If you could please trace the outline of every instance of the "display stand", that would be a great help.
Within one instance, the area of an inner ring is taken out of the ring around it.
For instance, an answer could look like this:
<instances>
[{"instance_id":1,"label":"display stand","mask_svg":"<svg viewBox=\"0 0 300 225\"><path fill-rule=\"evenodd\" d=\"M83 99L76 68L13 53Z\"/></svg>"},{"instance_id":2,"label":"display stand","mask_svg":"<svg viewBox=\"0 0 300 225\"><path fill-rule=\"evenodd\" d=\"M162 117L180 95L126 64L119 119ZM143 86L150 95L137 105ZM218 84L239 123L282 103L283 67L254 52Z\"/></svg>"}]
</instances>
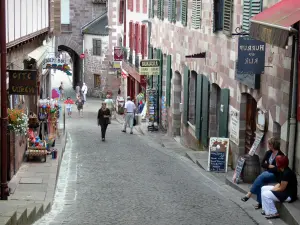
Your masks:
<instances>
[{"instance_id":1,"label":"display stand","mask_svg":"<svg viewBox=\"0 0 300 225\"><path fill-rule=\"evenodd\" d=\"M149 123L148 127L148 131L158 131L158 126L154 124L157 122L157 91L153 89L148 89L146 94L147 98L147 115Z\"/></svg>"}]
</instances>

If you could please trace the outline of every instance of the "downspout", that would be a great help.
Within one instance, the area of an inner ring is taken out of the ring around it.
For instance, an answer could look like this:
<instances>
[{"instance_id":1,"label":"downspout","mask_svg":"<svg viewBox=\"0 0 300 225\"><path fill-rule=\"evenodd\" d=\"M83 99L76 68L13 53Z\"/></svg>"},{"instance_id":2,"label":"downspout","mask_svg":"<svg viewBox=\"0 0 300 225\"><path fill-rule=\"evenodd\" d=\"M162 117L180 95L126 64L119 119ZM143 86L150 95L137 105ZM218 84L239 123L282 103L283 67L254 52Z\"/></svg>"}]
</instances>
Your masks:
<instances>
[{"instance_id":1,"label":"downspout","mask_svg":"<svg viewBox=\"0 0 300 225\"><path fill-rule=\"evenodd\" d=\"M1 61L1 141L1 179L1 200L8 200L9 192L7 180L7 173L8 165L7 158L8 160L7 137L7 125L8 121L7 106L7 97L6 74L6 57L7 53L6 42L6 4L5 0L0 0L0 39Z\"/></svg>"},{"instance_id":2,"label":"downspout","mask_svg":"<svg viewBox=\"0 0 300 225\"><path fill-rule=\"evenodd\" d=\"M298 78L298 57L299 51L298 47L299 47L298 43L299 39L298 37L298 33L297 32L294 36L293 49L294 47L293 56L293 67L292 82L293 82L292 86L292 90L291 109L289 123L289 136L288 151L288 155L290 167L294 170L295 169L295 165L294 161L296 145L296 137L297 123L296 119L297 111L297 98Z\"/></svg>"}]
</instances>

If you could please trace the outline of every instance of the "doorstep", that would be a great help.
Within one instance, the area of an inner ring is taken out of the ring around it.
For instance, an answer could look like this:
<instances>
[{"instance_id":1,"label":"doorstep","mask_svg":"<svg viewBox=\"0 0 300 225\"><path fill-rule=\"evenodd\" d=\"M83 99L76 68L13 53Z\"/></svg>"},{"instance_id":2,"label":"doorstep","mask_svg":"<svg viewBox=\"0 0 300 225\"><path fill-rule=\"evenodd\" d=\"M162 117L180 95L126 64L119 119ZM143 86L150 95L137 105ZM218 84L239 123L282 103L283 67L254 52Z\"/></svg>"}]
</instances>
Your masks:
<instances>
[{"instance_id":1,"label":"doorstep","mask_svg":"<svg viewBox=\"0 0 300 225\"><path fill-rule=\"evenodd\" d=\"M298 200L292 203L287 203L277 204L276 207L277 207L279 212L280 212L281 219L285 222L290 225L300 225L300 200ZM232 178L233 176L228 174L226 177L226 184L239 191L243 194L245 194L250 190L251 184L241 183L239 184L233 183ZM299 194L300 188L298 185L298 196ZM251 198L256 199L255 195ZM299 176L297 177L298 181L299 181Z\"/></svg>"}]
</instances>

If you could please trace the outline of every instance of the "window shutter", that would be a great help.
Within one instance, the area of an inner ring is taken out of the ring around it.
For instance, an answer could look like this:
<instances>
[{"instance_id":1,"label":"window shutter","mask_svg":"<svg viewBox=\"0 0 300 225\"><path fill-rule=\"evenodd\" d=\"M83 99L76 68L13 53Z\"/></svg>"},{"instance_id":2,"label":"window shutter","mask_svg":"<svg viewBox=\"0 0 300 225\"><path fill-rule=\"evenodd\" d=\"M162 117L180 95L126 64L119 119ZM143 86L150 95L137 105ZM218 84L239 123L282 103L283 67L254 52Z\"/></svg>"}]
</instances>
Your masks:
<instances>
[{"instance_id":1,"label":"window shutter","mask_svg":"<svg viewBox=\"0 0 300 225\"><path fill-rule=\"evenodd\" d=\"M162 11L161 6L161 1L163 0L158 0L157 3L157 18L161 19L161 9Z\"/></svg>"},{"instance_id":2,"label":"window shutter","mask_svg":"<svg viewBox=\"0 0 300 225\"><path fill-rule=\"evenodd\" d=\"M166 80L166 105L169 106L170 106L170 101L171 85L171 78L172 74L170 73L172 73L171 68L171 55L168 55L167 58L167 63Z\"/></svg>"},{"instance_id":3,"label":"window shutter","mask_svg":"<svg viewBox=\"0 0 300 225\"><path fill-rule=\"evenodd\" d=\"M224 0L223 17L223 33L227 35L227 36L231 36L232 30L233 11L233 0Z\"/></svg>"},{"instance_id":4,"label":"window shutter","mask_svg":"<svg viewBox=\"0 0 300 225\"><path fill-rule=\"evenodd\" d=\"M188 4L187 6L188 1L186 0L181 0L181 21L183 25L183 26L187 26L187 8Z\"/></svg>"},{"instance_id":5,"label":"window shutter","mask_svg":"<svg viewBox=\"0 0 300 225\"><path fill-rule=\"evenodd\" d=\"M152 18L154 18L155 15L154 10L155 2L154 1L156 0L149 0L151 1L151 5L150 16Z\"/></svg>"},{"instance_id":6,"label":"window shutter","mask_svg":"<svg viewBox=\"0 0 300 225\"><path fill-rule=\"evenodd\" d=\"M189 92L188 88L189 80L189 74L190 72L188 67L186 66L185 65L184 72L184 98L183 103L184 107L183 112L183 121L184 125L188 126L188 98Z\"/></svg>"},{"instance_id":7,"label":"window shutter","mask_svg":"<svg viewBox=\"0 0 300 225\"><path fill-rule=\"evenodd\" d=\"M195 117L196 117L195 131L195 135L199 141L201 137L201 118L202 98L202 79L203 75L198 75L197 80L197 85L196 102L196 113Z\"/></svg>"},{"instance_id":8,"label":"window shutter","mask_svg":"<svg viewBox=\"0 0 300 225\"><path fill-rule=\"evenodd\" d=\"M171 22L177 23L176 22L176 0L173 0L172 5L172 17Z\"/></svg>"},{"instance_id":9,"label":"window shutter","mask_svg":"<svg viewBox=\"0 0 300 225\"><path fill-rule=\"evenodd\" d=\"M172 22L170 21L172 21L172 6L173 0L169 0L168 3L168 21Z\"/></svg>"},{"instance_id":10,"label":"window shutter","mask_svg":"<svg viewBox=\"0 0 300 225\"><path fill-rule=\"evenodd\" d=\"M147 14L147 0L143 0L143 13L146 14Z\"/></svg>"},{"instance_id":11,"label":"window shutter","mask_svg":"<svg viewBox=\"0 0 300 225\"><path fill-rule=\"evenodd\" d=\"M140 0L136 0L136 12L140 12Z\"/></svg>"},{"instance_id":12,"label":"window shutter","mask_svg":"<svg viewBox=\"0 0 300 225\"><path fill-rule=\"evenodd\" d=\"M124 10L124 0L120 0L120 4L119 8L120 6L119 11L119 23L122 24L123 24Z\"/></svg>"},{"instance_id":13,"label":"window shutter","mask_svg":"<svg viewBox=\"0 0 300 225\"><path fill-rule=\"evenodd\" d=\"M135 39L134 37L135 41L135 51L136 53L140 53L140 47L141 43L140 38L140 27L138 23L136 23L135 26Z\"/></svg>"},{"instance_id":14,"label":"window shutter","mask_svg":"<svg viewBox=\"0 0 300 225\"><path fill-rule=\"evenodd\" d=\"M97 42L96 44L96 39L93 39L93 55L96 55L97 53L96 48Z\"/></svg>"},{"instance_id":15,"label":"window shutter","mask_svg":"<svg viewBox=\"0 0 300 225\"><path fill-rule=\"evenodd\" d=\"M132 11L131 10L133 5L133 0L128 0L127 6L128 10Z\"/></svg>"},{"instance_id":16,"label":"window shutter","mask_svg":"<svg viewBox=\"0 0 300 225\"><path fill-rule=\"evenodd\" d=\"M132 35L133 30L132 29L133 22L131 20L129 23L129 48L132 49L133 48Z\"/></svg>"},{"instance_id":17,"label":"window shutter","mask_svg":"<svg viewBox=\"0 0 300 225\"><path fill-rule=\"evenodd\" d=\"M160 19L163 20L164 20L164 0L159 1L161 2L161 12Z\"/></svg>"},{"instance_id":18,"label":"window shutter","mask_svg":"<svg viewBox=\"0 0 300 225\"><path fill-rule=\"evenodd\" d=\"M145 40L145 25L142 25L141 28L141 54L143 59L143 56L145 56L145 44L144 46Z\"/></svg>"},{"instance_id":19,"label":"window shutter","mask_svg":"<svg viewBox=\"0 0 300 225\"><path fill-rule=\"evenodd\" d=\"M144 54L142 55L146 56L147 54L148 43L147 40L148 34L146 25L144 25L144 37L143 35L144 39L142 43L144 50Z\"/></svg>"},{"instance_id":20,"label":"window shutter","mask_svg":"<svg viewBox=\"0 0 300 225\"><path fill-rule=\"evenodd\" d=\"M244 32L249 33L250 31L250 19L254 16L261 12L262 10L262 0L244 0L243 5L243 16L242 27Z\"/></svg>"},{"instance_id":21,"label":"window shutter","mask_svg":"<svg viewBox=\"0 0 300 225\"><path fill-rule=\"evenodd\" d=\"M202 83L202 102L201 106L202 108L201 116L202 114L201 121L201 142L203 146L208 146L208 130L209 112L209 82L207 77L205 76L203 76Z\"/></svg>"},{"instance_id":22,"label":"window shutter","mask_svg":"<svg viewBox=\"0 0 300 225\"><path fill-rule=\"evenodd\" d=\"M201 21L202 7L202 0L193 0L192 11L192 28L196 29L200 29L201 25Z\"/></svg>"},{"instance_id":23,"label":"window shutter","mask_svg":"<svg viewBox=\"0 0 300 225\"><path fill-rule=\"evenodd\" d=\"M228 136L228 125L229 107L229 103L230 93L229 89L221 89L220 99L220 103L222 107L222 111L221 109L217 109L219 110L219 119L218 117L219 125L219 137L222 137L227 138Z\"/></svg>"},{"instance_id":24,"label":"window shutter","mask_svg":"<svg viewBox=\"0 0 300 225\"><path fill-rule=\"evenodd\" d=\"M159 99L162 95L162 82L163 66L163 55L161 49L157 49L156 55L157 54L156 58L160 60L159 76L158 77L158 93Z\"/></svg>"}]
</instances>

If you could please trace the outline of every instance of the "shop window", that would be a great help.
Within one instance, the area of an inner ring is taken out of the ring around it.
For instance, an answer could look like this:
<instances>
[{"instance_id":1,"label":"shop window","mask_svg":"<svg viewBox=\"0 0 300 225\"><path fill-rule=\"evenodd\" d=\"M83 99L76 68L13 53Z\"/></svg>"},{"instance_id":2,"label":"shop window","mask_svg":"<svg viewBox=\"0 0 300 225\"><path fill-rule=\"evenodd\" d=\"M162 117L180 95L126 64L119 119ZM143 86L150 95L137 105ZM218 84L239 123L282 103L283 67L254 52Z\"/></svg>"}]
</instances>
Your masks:
<instances>
[{"instance_id":1,"label":"shop window","mask_svg":"<svg viewBox=\"0 0 300 225\"><path fill-rule=\"evenodd\" d=\"M93 55L100 56L101 56L102 51L101 51L102 49L101 48L102 46L101 39L93 39Z\"/></svg>"},{"instance_id":2,"label":"shop window","mask_svg":"<svg viewBox=\"0 0 300 225\"><path fill-rule=\"evenodd\" d=\"M192 124L193 125L195 125L195 117L196 107L196 103L197 83L197 75L195 72L191 72L189 75L188 86L188 105L189 103L188 110L188 122Z\"/></svg>"},{"instance_id":3,"label":"shop window","mask_svg":"<svg viewBox=\"0 0 300 225\"><path fill-rule=\"evenodd\" d=\"M97 74L94 74L94 88L100 88L101 84L101 75Z\"/></svg>"}]
</instances>

